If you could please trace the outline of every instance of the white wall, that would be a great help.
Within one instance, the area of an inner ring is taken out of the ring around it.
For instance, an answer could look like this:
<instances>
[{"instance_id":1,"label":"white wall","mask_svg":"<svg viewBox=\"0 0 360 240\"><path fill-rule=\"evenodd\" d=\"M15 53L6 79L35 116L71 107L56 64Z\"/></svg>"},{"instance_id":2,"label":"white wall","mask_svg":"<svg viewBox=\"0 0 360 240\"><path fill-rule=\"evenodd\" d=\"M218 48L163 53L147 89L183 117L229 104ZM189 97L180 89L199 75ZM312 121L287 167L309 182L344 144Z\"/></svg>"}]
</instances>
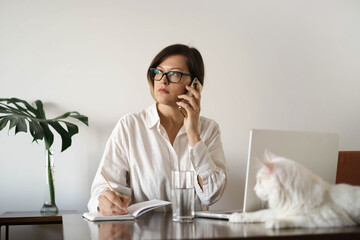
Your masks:
<instances>
[{"instance_id":1,"label":"white wall","mask_svg":"<svg viewBox=\"0 0 360 240\"><path fill-rule=\"evenodd\" d=\"M32 101L39 99L44 101L49 117L53 117L66 111L75 110L89 117L90 128L80 124L80 133L73 137L73 144L66 152L56 154L56 199L59 209L85 211L90 192L90 186L101 157L106 141L116 122L125 113L139 111L152 103L146 78L147 67L156 53L169 44L182 43L197 47L203 55L206 66L206 75L202 101L202 114L215 120L220 124L224 148L230 170L228 187L222 199L213 208L241 208L250 128L261 128L326 131L341 133L340 150L360 150L360 96L360 1L342 0L288 1L284 0L272 1L96 1L10 1L0 0L0 97L17 97ZM44 182L43 165L44 157L42 144L31 143L31 135L22 133L15 136L4 129L0 134L0 212L19 210L37 210L41 208ZM55 146L59 151L60 143L57 138Z\"/></svg>"}]
</instances>

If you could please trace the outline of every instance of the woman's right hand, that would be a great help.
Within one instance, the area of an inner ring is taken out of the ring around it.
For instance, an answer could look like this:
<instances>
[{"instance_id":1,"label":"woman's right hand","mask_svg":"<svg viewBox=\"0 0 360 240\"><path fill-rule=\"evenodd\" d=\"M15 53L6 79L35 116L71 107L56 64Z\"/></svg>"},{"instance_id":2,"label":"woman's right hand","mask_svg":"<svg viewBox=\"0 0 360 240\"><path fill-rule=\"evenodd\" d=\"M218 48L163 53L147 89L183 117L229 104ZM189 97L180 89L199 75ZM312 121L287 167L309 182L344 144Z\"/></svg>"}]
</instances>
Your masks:
<instances>
[{"instance_id":1,"label":"woman's right hand","mask_svg":"<svg viewBox=\"0 0 360 240\"><path fill-rule=\"evenodd\" d=\"M109 190L105 190L98 198L99 202L98 209L101 214L105 216L116 215L121 215L128 214L128 212L127 208L131 201L131 197L124 195L117 195L111 191Z\"/></svg>"}]
</instances>

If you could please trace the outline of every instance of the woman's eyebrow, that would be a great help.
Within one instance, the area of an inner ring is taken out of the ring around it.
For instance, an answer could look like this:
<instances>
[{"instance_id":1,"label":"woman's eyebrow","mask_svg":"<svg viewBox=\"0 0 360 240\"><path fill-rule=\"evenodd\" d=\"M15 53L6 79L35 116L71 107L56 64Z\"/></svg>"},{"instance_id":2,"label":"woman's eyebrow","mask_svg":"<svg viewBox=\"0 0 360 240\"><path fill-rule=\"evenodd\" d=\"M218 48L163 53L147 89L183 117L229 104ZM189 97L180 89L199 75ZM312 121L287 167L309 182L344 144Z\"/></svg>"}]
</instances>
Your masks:
<instances>
[{"instance_id":1,"label":"woman's eyebrow","mask_svg":"<svg viewBox=\"0 0 360 240\"><path fill-rule=\"evenodd\" d=\"M176 70L181 71L185 71L185 70L179 67L172 67L168 70L172 71ZM160 65L156 68L160 68L160 70L163 70L165 68Z\"/></svg>"}]
</instances>

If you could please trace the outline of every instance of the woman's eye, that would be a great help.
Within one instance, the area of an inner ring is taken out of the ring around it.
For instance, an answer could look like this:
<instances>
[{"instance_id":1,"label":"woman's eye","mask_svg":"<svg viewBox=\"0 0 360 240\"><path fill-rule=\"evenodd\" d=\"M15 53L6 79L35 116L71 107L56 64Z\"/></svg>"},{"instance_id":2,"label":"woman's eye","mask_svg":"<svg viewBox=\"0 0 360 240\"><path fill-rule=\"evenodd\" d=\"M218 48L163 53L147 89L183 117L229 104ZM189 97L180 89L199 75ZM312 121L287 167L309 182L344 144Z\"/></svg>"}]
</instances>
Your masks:
<instances>
[{"instance_id":1,"label":"woman's eye","mask_svg":"<svg viewBox=\"0 0 360 240\"><path fill-rule=\"evenodd\" d=\"M154 71L154 75L158 77L161 77L162 75L162 71L157 69L155 70Z\"/></svg>"},{"instance_id":2,"label":"woman's eye","mask_svg":"<svg viewBox=\"0 0 360 240\"><path fill-rule=\"evenodd\" d=\"M169 72L169 75L176 77L180 77L181 75L181 73L177 72Z\"/></svg>"}]
</instances>

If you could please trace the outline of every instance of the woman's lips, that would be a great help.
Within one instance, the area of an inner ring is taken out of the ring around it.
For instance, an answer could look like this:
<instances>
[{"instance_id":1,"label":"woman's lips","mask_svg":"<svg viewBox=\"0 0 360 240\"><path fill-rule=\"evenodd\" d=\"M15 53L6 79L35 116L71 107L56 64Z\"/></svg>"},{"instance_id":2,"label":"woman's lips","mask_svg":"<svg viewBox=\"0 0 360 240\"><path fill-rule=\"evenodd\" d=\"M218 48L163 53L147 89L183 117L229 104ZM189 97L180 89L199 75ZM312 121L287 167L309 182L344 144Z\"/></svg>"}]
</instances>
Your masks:
<instances>
[{"instance_id":1,"label":"woman's lips","mask_svg":"<svg viewBox=\"0 0 360 240\"><path fill-rule=\"evenodd\" d=\"M167 89L161 88L157 90L159 91L157 92L168 93L170 92L166 90Z\"/></svg>"}]
</instances>

